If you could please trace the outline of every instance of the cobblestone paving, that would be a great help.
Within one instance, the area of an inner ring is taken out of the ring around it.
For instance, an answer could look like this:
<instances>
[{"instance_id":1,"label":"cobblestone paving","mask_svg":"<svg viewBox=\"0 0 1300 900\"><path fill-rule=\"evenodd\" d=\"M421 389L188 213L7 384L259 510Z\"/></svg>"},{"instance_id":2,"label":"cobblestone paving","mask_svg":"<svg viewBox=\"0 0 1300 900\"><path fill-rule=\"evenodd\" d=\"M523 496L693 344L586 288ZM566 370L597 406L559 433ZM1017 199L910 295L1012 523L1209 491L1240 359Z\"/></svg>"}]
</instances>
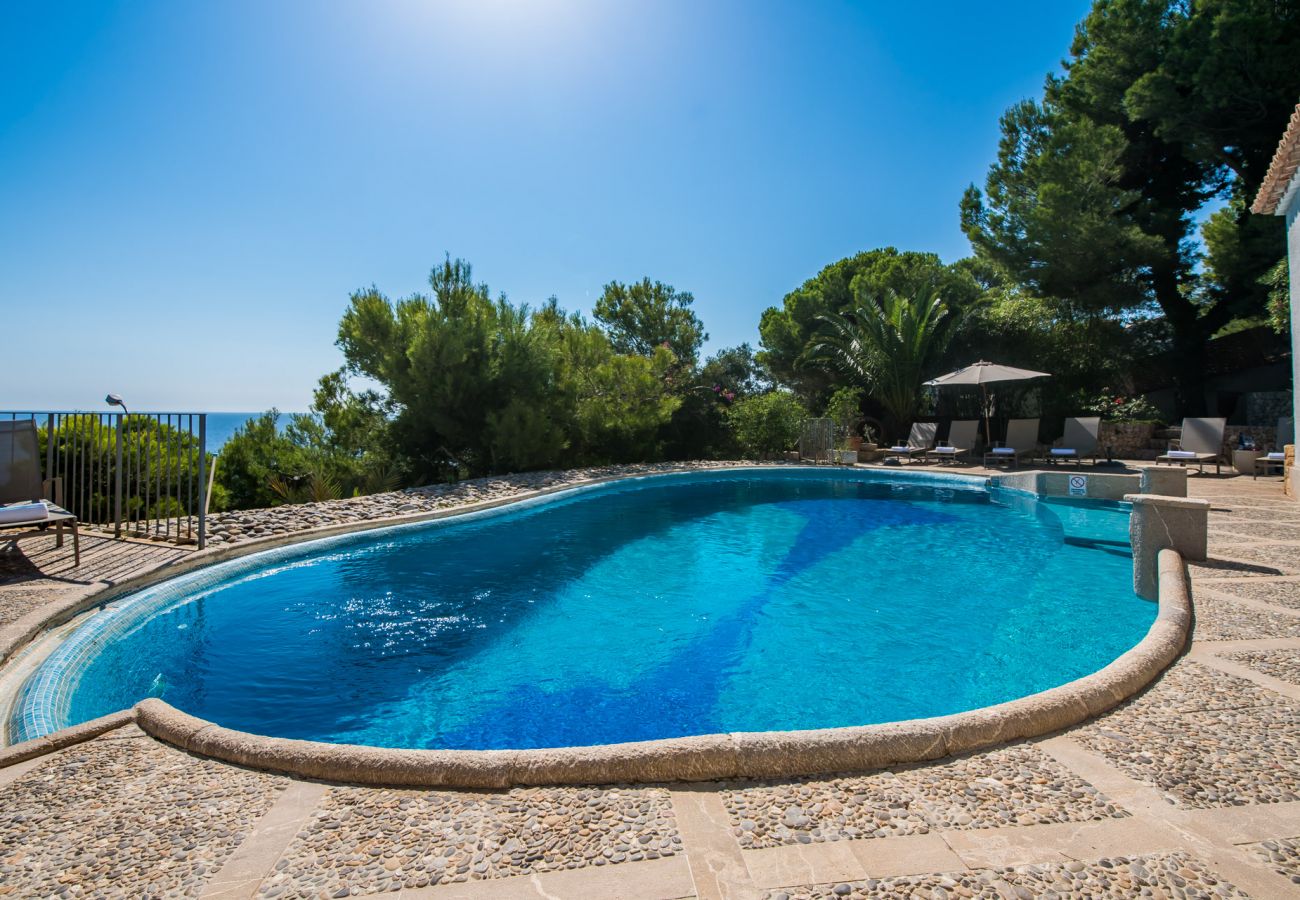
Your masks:
<instances>
[{"instance_id":1,"label":"cobblestone paving","mask_svg":"<svg viewBox=\"0 0 1300 900\"><path fill-rule=\"evenodd\" d=\"M682 852L667 791L655 788L573 789L518 789L503 793L472 793L334 788L292 843L261 890L262 897L347 896L338 892L369 893L554 870L608 865L660 858Z\"/></svg>"},{"instance_id":2,"label":"cobblestone paving","mask_svg":"<svg viewBox=\"0 0 1300 900\"><path fill-rule=\"evenodd\" d=\"M788 844L832 841L853 838L880 838L929 832L931 825L918 799L890 771L822 781L796 781L768 782L722 791L721 796L737 840L745 848L773 847Z\"/></svg>"},{"instance_id":3,"label":"cobblestone paving","mask_svg":"<svg viewBox=\"0 0 1300 900\"><path fill-rule=\"evenodd\" d=\"M1214 586L1214 590L1223 593L1287 607L1291 609L1300 610L1300 580L1251 579L1239 581L1219 581Z\"/></svg>"},{"instance_id":4,"label":"cobblestone paving","mask_svg":"<svg viewBox=\"0 0 1300 900\"><path fill-rule=\"evenodd\" d=\"M1295 838L1264 841L1248 847L1279 874L1287 878L1294 884L1300 886L1300 836Z\"/></svg>"},{"instance_id":5,"label":"cobblestone paving","mask_svg":"<svg viewBox=\"0 0 1300 900\"><path fill-rule=\"evenodd\" d=\"M278 835L252 830L290 781L189 756L126 728L50 756L0 790L0 897L197 896L226 870L257 869L247 888L265 897L393 896L407 888L517 876L540 895L584 896L582 878L614 877L653 896L655 874L688 864L698 887L715 860L695 856L702 834L754 853L803 853L790 846L862 838L883 859L913 842L943 841L935 832L974 831L991 846L1043 833L1042 860L1060 859L1062 830L1035 826L1088 821L1102 835L1160 822L1162 811L1139 805L1123 810L1056 758L1027 743L892 772L782 782L730 783L718 788L725 814L703 824L683 810L680 834L668 788L650 786L459 792L328 787L298 808L292 792L271 814L291 817ZM1184 658L1134 701L1065 735L1097 755L1087 772L1110 768L1156 787L1173 806L1201 809L1197 821L1212 822L1218 808L1257 803L1251 819L1290 821L1279 803L1300 801L1300 704L1249 681ZM1213 499L1210 563L1192 566L1197 642L1300 639L1300 577L1259 577L1300 563L1266 540L1300 528L1300 506L1272 497L1277 488L1245 479L1193 478L1189 491ZM768 892L755 889L744 864L718 876L740 880L726 895L788 897L1243 897L1199 859L1171 847L1168 853L834 883L811 864L803 886ZM219 519L221 541L240 541L321 524L412 513L626 471L661 471L663 466L528 475ZM1258 897L1300 893L1300 841L1289 826L1255 832L1282 836L1245 847L1256 866L1214 857ZM59 569L58 580L43 579L42 538L24 544L24 566L0 557L0 623L35 607L57 591L84 589ZM1300 684L1300 641L1289 648L1243 645L1223 654L1258 671ZM89 569L108 580L159 562L139 547L119 560L106 540ZM820 848L841 862L864 849ZM1207 824L1199 837L1222 849L1224 840ZM611 882L602 881L585 896L608 896ZM1234 602L1233 597L1274 605L1276 610ZM579 879L548 889L547 878ZM860 880L876 868L853 869ZM62 550L49 558L64 566Z\"/></svg>"},{"instance_id":6,"label":"cobblestone paving","mask_svg":"<svg viewBox=\"0 0 1300 900\"><path fill-rule=\"evenodd\" d=\"M1249 522L1235 522L1225 523L1216 521L1210 525L1211 536L1219 536L1223 543L1245 543L1247 538L1253 541L1300 541L1300 524L1295 525L1280 523L1272 519Z\"/></svg>"},{"instance_id":7,"label":"cobblestone paving","mask_svg":"<svg viewBox=\"0 0 1300 900\"><path fill-rule=\"evenodd\" d=\"M1172 665L1150 688L1097 721L1113 725L1117 722L1160 714L1174 714L1254 707L1284 705L1290 702L1287 698L1242 678L1222 672L1185 658Z\"/></svg>"},{"instance_id":8,"label":"cobblestone paving","mask_svg":"<svg viewBox=\"0 0 1300 900\"><path fill-rule=\"evenodd\" d=\"M1300 637L1300 617L1289 615L1283 611L1273 612L1244 605L1203 590L1196 593L1194 639L1202 641L1251 640L1285 637ZM1219 590L1217 582L1211 581L1212 590ZM1235 590L1238 583L1234 583L1225 590Z\"/></svg>"},{"instance_id":9,"label":"cobblestone paving","mask_svg":"<svg viewBox=\"0 0 1300 900\"><path fill-rule=\"evenodd\" d=\"M450 484L442 484L339 500L281 506L277 508L219 513L208 517L208 542L215 546L305 530L311 528L431 512L474 503L503 499L527 492L608 477L733 466L737 463L696 462L614 466L487 477Z\"/></svg>"},{"instance_id":10,"label":"cobblestone paving","mask_svg":"<svg viewBox=\"0 0 1300 900\"><path fill-rule=\"evenodd\" d=\"M1276 569L1278 574L1300 574L1300 545L1279 543L1241 543L1227 544L1216 545L1215 555L1237 560L1243 560Z\"/></svg>"},{"instance_id":11,"label":"cobblestone paving","mask_svg":"<svg viewBox=\"0 0 1300 900\"><path fill-rule=\"evenodd\" d=\"M37 582L34 586L0 585L0 626L8 624L70 592L78 589L52 589Z\"/></svg>"},{"instance_id":12,"label":"cobblestone paving","mask_svg":"<svg viewBox=\"0 0 1300 900\"><path fill-rule=\"evenodd\" d=\"M906 900L957 897L965 898L1040 897L1118 898L1150 897L1241 898L1248 896L1216 876L1209 867L1185 852L1131 857L1113 857L1090 862L1075 861L946 875L909 876L848 883L814 885L770 892L768 900L838 900L842 898L891 898Z\"/></svg>"},{"instance_id":13,"label":"cobblestone paving","mask_svg":"<svg viewBox=\"0 0 1300 900\"><path fill-rule=\"evenodd\" d=\"M1224 654L1224 658L1240 662L1260 672L1290 683L1300 685L1300 650L1283 649L1277 650L1242 651L1229 654Z\"/></svg>"},{"instance_id":14,"label":"cobblestone paving","mask_svg":"<svg viewBox=\"0 0 1300 900\"><path fill-rule=\"evenodd\" d=\"M151 740L133 727L119 730L54 755L0 791L0 892L19 897L92 895L99 897L194 896L268 809L287 780L196 758Z\"/></svg>"},{"instance_id":15,"label":"cobblestone paving","mask_svg":"<svg viewBox=\"0 0 1300 900\"><path fill-rule=\"evenodd\" d=\"M1170 801L1182 807L1199 808L1294 801L1300 798L1300 712L1289 704L1180 714L1130 707L1115 716L1106 716L1072 733L1074 740L1101 754L1128 775L1159 787Z\"/></svg>"},{"instance_id":16,"label":"cobblestone paving","mask_svg":"<svg viewBox=\"0 0 1300 900\"><path fill-rule=\"evenodd\" d=\"M1211 551L1211 557L1204 561L1187 562L1188 570L1194 580L1250 576L1275 576L1287 574L1280 569L1264 563L1221 558L1223 554L1216 548Z\"/></svg>"},{"instance_id":17,"label":"cobblestone paving","mask_svg":"<svg viewBox=\"0 0 1300 900\"><path fill-rule=\"evenodd\" d=\"M928 832L932 829L972 829L1091 820L1126 815L1091 786L1033 747L1018 745L942 763L862 776L825 780L770 782L722 792L734 834L743 848L755 848L856 838L878 838Z\"/></svg>"}]
</instances>

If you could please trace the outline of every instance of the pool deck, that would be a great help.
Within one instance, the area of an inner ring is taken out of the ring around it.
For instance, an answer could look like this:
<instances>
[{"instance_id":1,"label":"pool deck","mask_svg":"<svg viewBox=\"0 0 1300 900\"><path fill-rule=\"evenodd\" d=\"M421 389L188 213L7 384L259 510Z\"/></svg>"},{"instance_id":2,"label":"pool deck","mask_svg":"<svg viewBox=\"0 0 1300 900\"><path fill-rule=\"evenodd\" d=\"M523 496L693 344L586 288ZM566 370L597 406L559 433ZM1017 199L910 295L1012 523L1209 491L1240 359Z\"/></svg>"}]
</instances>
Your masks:
<instances>
[{"instance_id":1,"label":"pool deck","mask_svg":"<svg viewBox=\"0 0 1300 900\"><path fill-rule=\"evenodd\" d=\"M1107 715L1066 732L934 763L860 775L780 781L459 791L381 789L323 784L257 772L189 755L125 725L88 742L0 769L0 896L340 897L373 894L405 898L704 898L1146 896L1300 897L1300 504L1283 497L1277 479L1193 476L1188 493L1211 500L1209 562L1190 565L1197 620L1191 649L1146 692ZM0 626L52 604L175 562L192 551L156 545L85 538L82 568L72 572L69 553L43 540L24 540L20 552L0 550Z\"/></svg>"}]
</instances>

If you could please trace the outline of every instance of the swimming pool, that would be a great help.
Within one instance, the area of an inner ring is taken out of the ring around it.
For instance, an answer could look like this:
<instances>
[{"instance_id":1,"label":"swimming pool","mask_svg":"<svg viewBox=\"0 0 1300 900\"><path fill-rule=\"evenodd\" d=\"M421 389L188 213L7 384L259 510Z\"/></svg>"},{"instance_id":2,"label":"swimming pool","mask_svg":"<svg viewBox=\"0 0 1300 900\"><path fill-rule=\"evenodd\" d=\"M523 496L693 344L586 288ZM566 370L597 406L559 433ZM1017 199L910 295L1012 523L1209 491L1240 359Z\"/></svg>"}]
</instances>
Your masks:
<instances>
[{"instance_id":1,"label":"swimming pool","mask_svg":"<svg viewBox=\"0 0 1300 900\"><path fill-rule=\"evenodd\" d=\"M585 745L724 732L826 728L947 714L997 703L1056 686L1099 669L1141 640L1157 609L1133 594L1124 505L1060 504L985 487L981 479L924 474L772 468L649 477L577 490L491 512L319 541L220 564L117 600L85 620L27 679L9 724L10 741L22 740L129 706L148 695L228 728L275 736L408 748L526 748Z\"/></svg>"}]
</instances>

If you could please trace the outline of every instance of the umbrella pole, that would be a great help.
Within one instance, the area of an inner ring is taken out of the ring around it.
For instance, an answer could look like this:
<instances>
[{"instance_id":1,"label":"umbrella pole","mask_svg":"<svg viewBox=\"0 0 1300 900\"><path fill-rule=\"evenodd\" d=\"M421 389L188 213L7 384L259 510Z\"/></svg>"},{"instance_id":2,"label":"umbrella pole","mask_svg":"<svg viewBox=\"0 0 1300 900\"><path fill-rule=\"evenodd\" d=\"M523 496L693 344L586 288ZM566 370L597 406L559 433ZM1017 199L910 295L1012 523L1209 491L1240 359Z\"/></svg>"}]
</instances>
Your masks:
<instances>
[{"instance_id":1,"label":"umbrella pole","mask_svg":"<svg viewBox=\"0 0 1300 900\"><path fill-rule=\"evenodd\" d=\"M991 435L991 431L990 410L988 402L987 387L981 382L981 388L983 396L983 410L985 414L986 426L986 449L993 446L993 441Z\"/></svg>"}]
</instances>

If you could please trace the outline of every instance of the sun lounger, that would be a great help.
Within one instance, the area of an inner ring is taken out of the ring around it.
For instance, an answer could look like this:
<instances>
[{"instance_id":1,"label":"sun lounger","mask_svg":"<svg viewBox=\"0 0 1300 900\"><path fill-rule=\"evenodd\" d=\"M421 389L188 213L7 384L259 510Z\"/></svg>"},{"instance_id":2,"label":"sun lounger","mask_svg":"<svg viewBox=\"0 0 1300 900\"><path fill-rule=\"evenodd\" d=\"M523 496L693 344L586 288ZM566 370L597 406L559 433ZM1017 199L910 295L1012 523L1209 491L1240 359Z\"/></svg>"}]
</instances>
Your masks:
<instances>
[{"instance_id":1,"label":"sun lounger","mask_svg":"<svg viewBox=\"0 0 1300 900\"><path fill-rule=\"evenodd\" d=\"M1258 479L1262 469L1264 475L1275 474L1283 474L1285 465L1285 453L1281 451L1272 451L1256 459L1254 465L1253 478Z\"/></svg>"},{"instance_id":2,"label":"sun lounger","mask_svg":"<svg viewBox=\"0 0 1300 900\"><path fill-rule=\"evenodd\" d=\"M1008 422L1007 438L1003 445L991 447L984 455L984 466L1007 464L1013 466L1018 465L1022 458L1032 457L1038 446L1039 419L1015 419Z\"/></svg>"},{"instance_id":3,"label":"sun lounger","mask_svg":"<svg viewBox=\"0 0 1300 900\"><path fill-rule=\"evenodd\" d=\"M928 450L934 445L937 428L937 423L925 423L917 422L912 425L906 445L898 444L885 449L885 457L890 457L912 459L918 456L923 457Z\"/></svg>"},{"instance_id":4,"label":"sun lounger","mask_svg":"<svg viewBox=\"0 0 1300 900\"><path fill-rule=\"evenodd\" d=\"M1087 457L1096 462L1099 439L1100 417L1071 417L1066 419L1061 446L1049 448L1042 458L1049 464L1073 461L1077 467L1081 467L1082 460Z\"/></svg>"},{"instance_id":5,"label":"sun lounger","mask_svg":"<svg viewBox=\"0 0 1300 900\"><path fill-rule=\"evenodd\" d=\"M947 464L955 464L960 457L973 449L978 431L979 420L962 420L952 422L949 431L949 438L926 452L926 459L934 459Z\"/></svg>"},{"instance_id":6,"label":"sun lounger","mask_svg":"<svg viewBox=\"0 0 1300 900\"><path fill-rule=\"evenodd\" d=\"M1198 464L1198 470L1203 473L1205 464L1213 461L1217 474L1221 474L1222 448L1226 419L1222 418L1185 418L1182 423L1181 434L1176 447L1172 444L1166 453L1157 457L1157 464L1175 464L1185 466L1192 463Z\"/></svg>"},{"instance_id":7,"label":"sun lounger","mask_svg":"<svg viewBox=\"0 0 1300 900\"><path fill-rule=\"evenodd\" d=\"M54 486L57 498L57 482L42 481L36 428L34 420L0 421L0 539L16 542L20 538L48 534L49 527L54 526L57 547L63 547L65 525L69 527L73 536L74 564L79 565L79 539L76 516L45 498L45 494Z\"/></svg>"}]
</instances>

